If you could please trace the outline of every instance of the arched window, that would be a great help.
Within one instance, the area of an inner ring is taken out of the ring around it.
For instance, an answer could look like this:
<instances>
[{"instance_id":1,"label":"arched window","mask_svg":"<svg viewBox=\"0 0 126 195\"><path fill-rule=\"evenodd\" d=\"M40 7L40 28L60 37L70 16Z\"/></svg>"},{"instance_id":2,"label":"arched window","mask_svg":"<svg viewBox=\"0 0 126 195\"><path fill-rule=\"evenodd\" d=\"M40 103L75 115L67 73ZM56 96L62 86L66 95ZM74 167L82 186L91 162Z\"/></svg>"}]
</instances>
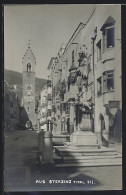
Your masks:
<instances>
[{"instance_id":1,"label":"arched window","mask_svg":"<svg viewBox=\"0 0 126 195\"><path fill-rule=\"evenodd\" d=\"M27 111L29 114L29 107L27 107Z\"/></svg>"},{"instance_id":2,"label":"arched window","mask_svg":"<svg viewBox=\"0 0 126 195\"><path fill-rule=\"evenodd\" d=\"M27 65L27 72L30 72L31 70L31 64L29 62Z\"/></svg>"}]
</instances>

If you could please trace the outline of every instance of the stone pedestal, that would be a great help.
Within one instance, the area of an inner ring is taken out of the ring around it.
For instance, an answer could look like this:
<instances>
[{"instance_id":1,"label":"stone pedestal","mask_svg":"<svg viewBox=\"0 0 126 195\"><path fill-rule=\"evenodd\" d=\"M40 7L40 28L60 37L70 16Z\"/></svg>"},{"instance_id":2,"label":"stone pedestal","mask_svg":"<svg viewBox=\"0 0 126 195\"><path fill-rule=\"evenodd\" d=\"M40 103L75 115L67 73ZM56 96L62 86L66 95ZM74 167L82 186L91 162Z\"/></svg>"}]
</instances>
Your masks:
<instances>
[{"instance_id":1,"label":"stone pedestal","mask_svg":"<svg viewBox=\"0 0 126 195\"><path fill-rule=\"evenodd\" d=\"M85 149L86 147L88 148L92 148L92 147L94 148L98 146L97 144L97 140L96 136L93 132L89 131L77 131L73 133L70 138L71 143L69 147L76 148Z\"/></svg>"}]
</instances>

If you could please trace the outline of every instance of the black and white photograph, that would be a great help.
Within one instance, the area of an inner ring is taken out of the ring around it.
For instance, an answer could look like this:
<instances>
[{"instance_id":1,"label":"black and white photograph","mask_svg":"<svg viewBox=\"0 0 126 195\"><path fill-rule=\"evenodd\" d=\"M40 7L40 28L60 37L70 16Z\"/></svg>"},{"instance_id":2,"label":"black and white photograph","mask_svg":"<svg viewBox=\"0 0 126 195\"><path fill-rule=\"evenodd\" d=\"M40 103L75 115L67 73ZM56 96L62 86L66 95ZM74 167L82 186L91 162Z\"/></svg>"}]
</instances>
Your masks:
<instances>
[{"instance_id":1,"label":"black and white photograph","mask_svg":"<svg viewBox=\"0 0 126 195\"><path fill-rule=\"evenodd\" d=\"M10 4L5 4L4 9L4 82L4 123L3 127L4 137L4 192L51 191L93 191L116 190L122 190L122 69L121 12L121 4Z\"/></svg>"}]
</instances>

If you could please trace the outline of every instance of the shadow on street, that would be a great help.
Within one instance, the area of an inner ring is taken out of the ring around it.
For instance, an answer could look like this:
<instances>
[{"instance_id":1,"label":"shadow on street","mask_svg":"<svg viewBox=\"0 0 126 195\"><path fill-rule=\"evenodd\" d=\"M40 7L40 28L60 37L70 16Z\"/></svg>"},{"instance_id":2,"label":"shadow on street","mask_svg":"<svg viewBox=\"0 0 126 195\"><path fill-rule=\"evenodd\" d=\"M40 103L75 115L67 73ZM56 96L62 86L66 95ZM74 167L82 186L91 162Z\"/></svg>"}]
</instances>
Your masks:
<instances>
[{"instance_id":1,"label":"shadow on street","mask_svg":"<svg viewBox=\"0 0 126 195\"><path fill-rule=\"evenodd\" d=\"M121 166L109 167L65 167L54 167L54 165L41 165L38 156L38 134L34 131L29 131L27 130L21 131L17 131L13 131L5 133L4 168L5 172L4 181L4 186L5 191L46 191L44 190L50 191L57 190L61 191L70 190L105 190L103 189L109 190L117 188L117 189L121 189Z\"/></svg>"}]
</instances>

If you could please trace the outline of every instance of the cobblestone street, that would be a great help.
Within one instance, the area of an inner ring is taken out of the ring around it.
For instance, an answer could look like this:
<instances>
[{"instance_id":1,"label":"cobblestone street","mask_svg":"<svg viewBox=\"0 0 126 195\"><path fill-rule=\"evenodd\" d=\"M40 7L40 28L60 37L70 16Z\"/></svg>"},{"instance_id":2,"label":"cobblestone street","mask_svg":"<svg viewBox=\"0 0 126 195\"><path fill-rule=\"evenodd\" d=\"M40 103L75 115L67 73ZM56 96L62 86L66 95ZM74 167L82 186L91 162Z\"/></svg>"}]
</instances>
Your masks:
<instances>
[{"instance_id":1,"label":"cobblestone street","mask_svg":"<svg viewBox=\"0 0 126 195\"><path fill-rule=\"evenodd\" d=\"M59 167L55 168L48 165L46 166L40 166L38 155L38 134L34 131L28 131L24 130L20 131L12 131L5 134L5 165L4 163L5 169L5 191L28 191L57 190L104 190L121 189L121 166L95 167L82 167L68 168L70 167L63 168Z\"/></svg>"}]
</instances>

